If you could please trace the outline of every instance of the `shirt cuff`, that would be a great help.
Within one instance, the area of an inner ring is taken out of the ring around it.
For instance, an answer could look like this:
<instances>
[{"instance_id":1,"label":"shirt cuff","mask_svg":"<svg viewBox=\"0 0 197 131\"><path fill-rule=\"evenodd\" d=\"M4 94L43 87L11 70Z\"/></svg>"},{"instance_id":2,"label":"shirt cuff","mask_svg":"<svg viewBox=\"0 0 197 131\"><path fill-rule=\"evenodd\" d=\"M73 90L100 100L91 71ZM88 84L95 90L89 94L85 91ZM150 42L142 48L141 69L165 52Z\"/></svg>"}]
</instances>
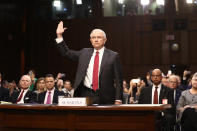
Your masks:
<instances>
[{"instance_id":1,"label":"shirt cuff","mask_svg":"<svg viewBox=\"0 0 197 131\"><path fill-rule=\"evenodd\" d=\"M63 38L56 38L55 40L57 44L61 43L63 40Z\"/></svg>"}]
</instances>

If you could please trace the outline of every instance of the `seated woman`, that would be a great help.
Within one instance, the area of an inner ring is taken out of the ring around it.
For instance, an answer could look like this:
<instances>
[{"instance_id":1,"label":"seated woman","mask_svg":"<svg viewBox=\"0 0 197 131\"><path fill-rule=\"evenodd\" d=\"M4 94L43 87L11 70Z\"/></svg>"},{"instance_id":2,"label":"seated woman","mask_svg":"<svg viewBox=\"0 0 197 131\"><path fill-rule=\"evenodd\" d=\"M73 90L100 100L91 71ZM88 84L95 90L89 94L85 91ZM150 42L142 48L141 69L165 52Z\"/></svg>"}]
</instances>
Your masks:
<instances>
[{"instance_id":1,"label":"seated woman","mask_svg":"<svg viewBox=\"0 0 197 131\"><path fill-rule=\"evenodd\" d=\"M37 95L37 100L38 98L38 94L43 92L46 91L45 80L44 82L44 77L42 77L38 79L36 83L36 90L34 91Z\"/></svg>"},{"instance_id":2,"label":"seated woman","mask_svg":"<svg viewBox=\"0 0 197 131\"><path fill-rule=\"evenodd\" d=\"M196 125L197 117L197 111L196 113L197 105L197 73L195 73L192 78L191 81L192 88L188 90L183 91L180 98L177 106L178 116L178 120L181 120L181 126L183 130L184 131L197 131L197 123Z\"/></svg>"}]
</instances>

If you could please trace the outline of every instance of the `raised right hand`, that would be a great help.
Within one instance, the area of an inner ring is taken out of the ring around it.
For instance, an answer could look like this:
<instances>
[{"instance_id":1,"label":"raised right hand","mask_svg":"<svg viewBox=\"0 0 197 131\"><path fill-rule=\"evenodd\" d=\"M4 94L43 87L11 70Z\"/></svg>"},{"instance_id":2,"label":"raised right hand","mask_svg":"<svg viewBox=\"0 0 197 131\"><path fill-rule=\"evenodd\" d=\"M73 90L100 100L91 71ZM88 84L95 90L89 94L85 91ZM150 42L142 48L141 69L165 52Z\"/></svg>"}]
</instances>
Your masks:
<instances>
[{"instance_id":1,"label":"raised right hand","mask_svg":"<svg viewBox=\"0 0 197 131\"><path fill-rule=\"evenodd\" d=\"M61 20L58 25L56 30L57 38L62 38L62 35L67 28L65 27L64 29L63 24L63 22Z\"/></svg>"}]
</instances>

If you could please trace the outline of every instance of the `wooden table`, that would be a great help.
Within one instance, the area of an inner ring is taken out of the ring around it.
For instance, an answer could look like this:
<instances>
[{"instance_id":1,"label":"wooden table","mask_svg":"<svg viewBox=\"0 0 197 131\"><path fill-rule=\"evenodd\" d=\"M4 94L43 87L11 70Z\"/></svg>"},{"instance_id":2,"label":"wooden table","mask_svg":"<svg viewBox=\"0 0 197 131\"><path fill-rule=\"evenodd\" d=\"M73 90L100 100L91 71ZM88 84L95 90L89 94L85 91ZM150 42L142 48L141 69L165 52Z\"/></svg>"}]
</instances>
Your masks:
<instances>
[{"instance_id":1,"label":"wooden table","mask_svg":"<svg viewBox=\"0 0 197 131\"><path fill-rule=\"evenodd\" d=\"M115 106L117 105L101 106L87 106L73 107L75 106L70 107L54 105L26 105L14 104L10 105L6 104L0 104L0 131L60 131L74 131L78 130L87 131L97 131L101 130L110 131L155 131L154 121L155 123L155 115L154 117L155 112L164 110L171 107L169 105L148 105L142 104L144 105L137 104L125 105Z\"/></svg>"}]
</instances>

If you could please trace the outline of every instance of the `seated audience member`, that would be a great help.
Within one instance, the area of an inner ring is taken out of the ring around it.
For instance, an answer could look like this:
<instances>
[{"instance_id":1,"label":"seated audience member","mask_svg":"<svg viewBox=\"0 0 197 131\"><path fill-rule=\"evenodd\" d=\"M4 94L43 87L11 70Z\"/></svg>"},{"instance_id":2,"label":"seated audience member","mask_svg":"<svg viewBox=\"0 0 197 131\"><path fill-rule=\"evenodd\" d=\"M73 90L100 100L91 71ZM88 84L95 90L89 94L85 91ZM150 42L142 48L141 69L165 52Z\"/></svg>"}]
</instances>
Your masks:
<instances>
[{"instance_id":1,"label":"seated audience member","mask_svg":"<svg viewBox=\"0 0 197 131\"><path fill-rule=\"evenodd\" d=\"M184 70L182 80L182 84L186 86L187 85L189 84L189 80L191 76L191 71L187 70Z\"/></svg>"},{"instance_id":2,"label":"seated audience member","mask_svg":"<svg viewBox=\"0 0 197 131\"><path fill-rule=\"evenodd\" d=\"M28 103L34 103L34 102L36 99L36 94L33 92L29 90L29 88L31 84L31 80L30 76L26 75L23 75L20 80L19 82L21 89L19 91L15 91L11 94L10 98L10 102L19 104Z\"/></svg>"},{"instance_id":3,"label":"seated audience member","mask_svg":"<svg viewBox=\"0 0 197 131\"><path fill-rule=\"evenodd\" d=\"M10 97L11 95L14 91L19 91L19 90L15 82L16 81L13 81L9 83L9 93Z\"/></svg>"},{"instance_id":4,"label":"seated audience member","mask_svg":"<svg viewBox=\"0 0 197 131\"><path fill-rule=\"evenodd\" d=\"M181 91L182 92L179 88L178 90L178 76L174 75L171 75L169 78L169 87L174 90L174 100L175 106L176 106L181 95Z\"/></svg>"},{"instance_id":5,"label":"seated audience member","mask_svg":"<svg viewBox=\"0 0 197 131\"><path fill-rule=\"evenodd\" d=\"M179 120L181 120L181 126L183 130L184 131L197 131L197 123L196 125L197 119L197 111L196 113L197 105L196 107L197 103L197 73L195 73L192 78L191 81L192 88L188 90L183 91L181 95L177 106L178 116Z\"/></svg>"},{"instance_id":6,"label":"seated audience member","mask_svg":"<svg viewBox=\"0 0 197 131\"><path fill-rule=\"evenodd\" d=\"M57 83L58 80L63 78L64 76L65 78L65 74L63 73L58 73L55 79L55 83Z\"/></svg>"},{"instance_id":7,"label":"seated audience member","mask_svg":"<svg viewBox=\"0 0 197 131\"><path fill-rule=\"evenodd\" d=\"M142 88L144 88L146 84L145 83L143 80L140 80L139 86L137 87L136 98L136 103L138 103L139 98Z\"/></svg>"},{"instance_id":8,"label":"seated audience member","mask_svg":"<svg viewBox=\"0 0 197 131\"><path fill-rule=\"evenodd\" d=\"M45 91L46 91L45 80L44 82L44 77L42 77L38 79L36 83L36 90L34 91L37 95L37 99L38 101L38 97L39 93L41 93Z\"/></svg>"},{"instance_id":9,"label":"seated audience member","mask_svg":"<svg viewBox=\"0 0 197 131\"><path fill-rule=\"evenodd\" d=\"M129 88L125 79L123 81L123 99L122 103L124 104L128 104L129 98L129 93L128 95L129 89L127 88Z\"/></svg>"},{"instance_id":10,"label":"seated audience member","mask_svg":"<svg viewBox=\"0 0 197 131\"><path fill-rule=\"evenodd\" d=\"M34 70L30 70L28 73L29 77L30 75L31 80L31 84L29 88L30 91L35 91L35 89L36 91L35 84L37 80L37 78L35 78L35 74L36 75Z\"/></svg>"},{"instance_id":11,"label":"seated audience member","mask_svg":"<svg viewBox=\"0 0 197 131\"><path fill-rule=\"evenodd\" d=\"M128 93L129 90L127 89L129 89L127 84L126 80L123 80L123 93Z\"/></svg>"},{"instance_id":12,"label":"seated audience member","mask_svg":"<svg viewBox=\"0 0 197 131\"><path fill-rule=\"evenodd\" d=\"M134 103L136 99L136 96L137 88L139 85L139 81L138 80L140 79L131 79L130 82L130 87L128 92L130 100L130 103Z\"/></svg>"},{"instance_id":13,"label":"seated audience member","mask_svg":"<svg viewBox=\"0 0 197 131\"><path fill-rule=\"evenodd\" d=\"M47 90L46 89L45 81L44 77L42 77L38 79L36 83L36 90L34 92L38 94L43 92Z\"/></svg>"},{"instance_id":14,"label":"seated audience member","mask_svg":"<svg viewBox=\"0 0 197 131\"><path fill-rule=\"evenodd\" d=\"M56 89L59 89L57 90L62 91L62 89L64 85L63 80L62 79L58 79L56 85Z\"/></svg>"},{"instance_id":15,"label":"seated audience member","mask_svg":"<svg viewBox=\"0 0 197 131\"><path fill-rule=\"evenodd\" d=\"M160 104L164 103L161 101L167 100L168 102L168 104L170 104L174 106L173 95L173 90L165 86L161 83L162 77L162 73L160 69L155 69L152 71L151 78L153 85L151 86L142 88L139 98L138 104ZM164 115L160 114L162 113L157 113L156 118L156 129L160 131L162 127L163 128L164 128L168 131L173 131L174 126L175 122L175 109L173 108L168 110L167 110L163 112Z\"/></svg>"},{"instance_id":16,"label":"seated audience member","mask_svg":"<svg viewBox=\"0 0 197 131\"><path fill-rule=\"evenodd\" d=\"M9 90L1 86L0 87L0 101L9 101Z\"/></svg>"},{"instance_id":17,"label":"seated audience member","mask_svg":"<svg viewBox=\"0 0 197 131\"><path fill-rule=\"evenodd\" d=\"M5 79L2 83L2 87L6 88L4 89L9 89L9 82L6 80Z\"/></svg>"},{"instance_id":18,"label":"seated audience member","mask_svg":"<svg viewBox=\"0 0 197 131\"><path fill-rule=\"evenodd\" d=\"M47 91L45 91L39 94L38 97L38 103L43 104L58 104L58 96L64 96L64 93L56 89L55 88L55 80L53 75L51 74L47 74L45 77L45 83Z\"/></svg>"},{"instance_id":19,"label":"seated audience member","mask_svg":"<svg viewBox=\"0 0 197 131\"><path fill-rule=\"evenodd\" d=\"M169 77L168 76L164 76L163 78L162 76L162 82L161 82L164 86L169 87Z\"/></svg>"},{"instance_id":20,"label":"seated audience member","mask_svg":"<svg viewBox=\"0 0 197 131\"><path fill-rule=\"evenodd\" d=\"M130 82L130 88L128 92L129 94L129 99L130 97L129 102L130 103L132 104L133 103L138 103L139 96L141 91L141 88L145 86L145 84L142 80L138 79L132 79Z\"/></svg>"},{"instance_id":21,"label":"seated audience member","mask_svg":"<svg viewBox=\"0 0 197 131\"><path fill-rule=\"evenodd\" d=\"M151 86L152 85L151 76L152 70L148 71L150 72L147 72L145 81L146 85L147 86Z\"/></svg>"},{"instance_id":22,"label":"seated audience member","mask_svg":"<svg viewBox=\"0 0 197 131\"><path fill-rule=\"evenodd\" d=\"M73 97L74 95L74 89L73 89L70 81L68 80L67 79L64 83L64 88L62 90L65 94L65 96L69 97Z\"/></svg>"},{"instance_id":23,"label":"seated audience member","mask_svg":"<svg viewBox=\"0 0 197 131\"><path fill-rule=\"evenodd\" d=\"M182 81L182 86L184 87L184 91L185 90L191 89L191 81L190 83L191 79L191 71L187 70L184 70L182 79L181 83Z\"/></svg>"},{"instance_id":24,"label":"seated audience member","mask_svg":"<svg viewBox=\"0 0 197 131\"><path fill-rule=\"evenodd\" d=\"M178 87L177 88L182 91L185 90L185 86L183 85L181 81L181 77L178 75L176 75L178 79Z\"/></svg>"}]
</instances>

